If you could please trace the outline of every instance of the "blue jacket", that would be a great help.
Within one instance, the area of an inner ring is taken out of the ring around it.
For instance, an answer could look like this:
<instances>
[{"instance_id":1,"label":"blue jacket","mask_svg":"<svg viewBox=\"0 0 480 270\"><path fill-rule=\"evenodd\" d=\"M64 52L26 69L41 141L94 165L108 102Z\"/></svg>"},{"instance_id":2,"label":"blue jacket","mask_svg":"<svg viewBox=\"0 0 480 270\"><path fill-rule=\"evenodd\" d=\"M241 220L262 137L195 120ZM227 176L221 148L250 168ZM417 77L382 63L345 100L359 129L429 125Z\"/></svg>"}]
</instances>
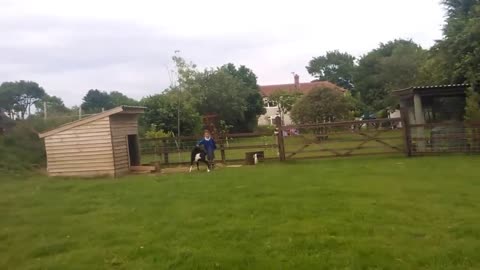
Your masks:
<instances>
[{"instance_id":1,"label":"blue jacket","mask_svg":"<svg viewBox=\"0 0 480 270\"><path fill-rule=\"evenodd\" d=\"M203 145L205 149L206 152L212 152L216 149L216 145L214 140L211 138L208 140L204 138L197 143L199 145Z\"/></svg>"}]
</instances>

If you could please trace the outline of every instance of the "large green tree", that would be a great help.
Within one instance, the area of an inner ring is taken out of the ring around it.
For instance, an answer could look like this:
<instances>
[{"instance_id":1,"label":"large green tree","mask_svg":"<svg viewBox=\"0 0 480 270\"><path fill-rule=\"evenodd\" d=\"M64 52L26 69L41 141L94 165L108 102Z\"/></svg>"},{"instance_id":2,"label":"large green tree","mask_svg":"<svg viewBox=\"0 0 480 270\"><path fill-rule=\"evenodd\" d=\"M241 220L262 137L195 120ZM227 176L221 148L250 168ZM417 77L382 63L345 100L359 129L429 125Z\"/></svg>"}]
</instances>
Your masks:
<instances>
[{"instance_id":1,"label":"large green tree","mask_svg":"<svg viewBox=\"0 0 480 270\"><path fill-rule=\"evenodd\" d=\"M343 53L337 50L328 52L323 56L315 57L310 61L308 66L306 67L308 72L313 76L319 80L325 81L329 81L337 85L350 90L354 87L353 78L355 67L355 57L347 53Z\"/></svg>"},{"instance_id":2,"label":"large green tree","mask_svg":"<svg viewBox=\"0 0 480 270\"><path fill-rule=\"evenodd\" d=\"M434 72L427 74L429 78L443 78L442 82L449 83L463 83L467 81L473 84L479 85L480 79L480 1L476 0L444 0L443 3L447 10L447 14L446 23L443 30L444 38L438 42L431 51L430 62L435 63L436 68Z\"/></svg>"},{"instance_id":3,"label":"large green tree","mask_svg":"<svg viewBox=\"0 0 480 270\"><path fill-rule=\"evenodd\" d=\"M231 130L236 132L243 131L251 131L256 127L259 115L264 113L262 98L257 83L255 74L251 70L241 65L238 69L234 64L228 64L215 69L206 69L202 71L197 70L195 65L186 61L176 55L173 59L176 65L176 72L173 72L172 77L179 76L173 79L174 83L170 91L174 93L177 98L178 102L186 102L191 103L200 115L211 114L217 114L221 120L224 120L226 125L233 126Z\"/></svg>"},{"instance_id":4,"label":"large green tree","mask_svg":"<svg viewBox=\"0 0 480 270\"><path fill-rule=\"evenodd\" d=\"M137 101L133 99L128 97L122 93L117 91L113 91L109 93L105 91L101 91L96 89L92 89L87 92L83 99L82 108L85 112L90 113L98 113L103 109L107 110L118 106L125 105L132 105L130 106L138 105Z\"/></svg>"},{"instance_id":5,"label":"large green tree","mask_svg":"<svg viewBox=\"0 0 480 270\"><path fill-rule=\"evenodd\" d=\"M147 97L141 100L141 104L146 107L146 109L142 121L143 125L147 128L154 126L157 131L161 130L177 134L178 123L177 118L178 109L180 109L181 115L180 121L181 135L192 135L199 131L201 121L200 116L193 106L189 101L185 100L179 103L177 93L174 91L167 91L164 93Z\"/></svg>"},{"instance_id":6,"label":"large green tree","mask_svg":"<svg viewBox=\"0 0 480 270\"><path fill-rule=\"evenodd\" d=\"M39 114L43 114L44 112L44 105L46 105L47 109L47 114L51 115L52 114L62 114L70 112L70 111L65 105L62 99L56 96L45 95L43 98L35 103L35 107L36 107Z\"/></svg>"},{"instance_id":7,"label":"large green tree","mask_svg":"<svg viewBox=\"0 0 480 270\"><path fill-rule=\"evenodd\" d=\"M259 116L265 113L265 109L263 103L263 99L260 93L258 84L257 83L257 76L248 68L242 65L238 68L233 64L229 63L229 64L222 66L221 70L231 75L238 80L240 80L243 84L242 96L246 96L246 109L244 113L244 121L238 121L230 124L237 130L242 131L253 131L257 125Z\"/></svg>"},{"instance_id":8,"label":"large green tree","mask_svg":"<svg viewBox=\"0 0 480 270\"><path fill-rule=\"evenodd\" d=\"M236 78L221 68L216 70L207 70L197 73L193 82L188 86L187 91L191 96L196 109L201 115L212 114L216 114L228 124L233 126L232 130L240 131L238 124L246 122L247 100L248 94L242 81Z\"/></svg>"},{"instance_id":9,"label":"large green tree","mask_svg":"<svg viewBox=\"0 0 480 270\"><path fill-rule=\"evenodd\" d=\"M114 105L109 94L105 91L101 91L96 89L92 89L87 92L83 99L83 102L81 106L83 110L87 113L97 113L101 111L103 109L107 110L112 108L115 106Z\"/></svg>"},{"instance_id":10,"label":"large green tree","mask_svg":"<svg viewBox=\"0 0 480 270\"><path fill-rule=\"evenodd\" d=\"M383 44L378 48L373 50L362 57L356 70L354 79L355 83L354 95L359 97L370 109L376 111L383 110L395 103L391 96L391 91L412 86L418 81L420 67L423 63L426 56L426 51L422 49L419 45L410 40L404 40L400 39Z\"/></svg>"},{"instance_id":11,"label":"large green tree","mask_svg":"<svg viewBox=\"0 0 480 270\"><path fill-rule=\"evenodd\" d=\"M117 91L113 91L109 93L109 94L111 101L115 107L118 106L125 105L132 106L136 106L140 103L138 101L123 94L123 93Z\"/></svg>"},{"instance_id":12,"label":"large green tree","mask_svg":"<svg viewBox=\"0 0 480 270\"><path fill-rule=\"evenodd\" d=\"M6 111L11 117L15 116L24 119L31 114L31 109L34 104L43 98L46 94L45 90L41 87L35 82L21 80L23 81L9 82L5 82L0 85L0 107Z\"/></svg>"},{"instance_id":13,"label":"large green tree","mask_svg":"<svg viewBox=\"0 0 480 270\"><path fill-rule=\"evenodd\" d=\"M317 88L302 97L294 106L291 112L291 117L294 122L299 124L322 123L325 121L335 121L346 120L351 117L350 109L351 105L345 96L337 91L329 88Z\"/></svg>"}]
</instances>

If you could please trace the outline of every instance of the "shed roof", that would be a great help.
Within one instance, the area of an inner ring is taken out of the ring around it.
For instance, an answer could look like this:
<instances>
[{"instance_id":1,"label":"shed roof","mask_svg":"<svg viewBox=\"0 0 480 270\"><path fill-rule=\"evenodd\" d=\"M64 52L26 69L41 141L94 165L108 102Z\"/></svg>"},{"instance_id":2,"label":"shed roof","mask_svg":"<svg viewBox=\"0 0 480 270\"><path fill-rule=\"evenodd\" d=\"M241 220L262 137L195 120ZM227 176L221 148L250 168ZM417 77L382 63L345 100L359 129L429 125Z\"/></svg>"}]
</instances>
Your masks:
<instances>
[{"instance_id":1,"label":"shed roof","mask_svg":"<svg viewBox=\"0 0 480 270\"><path fill-rule=\"evenodd\" d=\"M460 95L465 94L465 90L471 85L468 84L451 84L447 85L442 85L420 86L416 86L408 88L397 90L392 91L392 94L401 98L407 98L412 96L415 94L419 94L422 96L445 96Z\"/></svg>"},{"instance_id":2,"label":"shed roof","mask_svg":"<svg viewBox=\"0 0 480 270\"><path fill-rule=\"evenodd\" d=\"M61 126L52 130L41 133L39 135L40 138L44 138L72 128L87 124L100 119L116 114L139 114L143 113L146 108L137 106L120 106L82 119L81 119Z\"/></svg>"}]
</instances>

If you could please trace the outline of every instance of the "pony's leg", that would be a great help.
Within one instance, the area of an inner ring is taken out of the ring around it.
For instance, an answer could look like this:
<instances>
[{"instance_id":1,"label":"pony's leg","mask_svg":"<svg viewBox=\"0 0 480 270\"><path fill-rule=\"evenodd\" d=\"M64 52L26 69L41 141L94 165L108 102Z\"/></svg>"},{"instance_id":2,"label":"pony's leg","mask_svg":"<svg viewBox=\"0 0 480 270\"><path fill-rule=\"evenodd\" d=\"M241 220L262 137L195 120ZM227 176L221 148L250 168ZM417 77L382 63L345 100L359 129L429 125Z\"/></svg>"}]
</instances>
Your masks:
<instances>
[{"instance_id":1,"label":"pony's leg","mask_svg":"<svg viewBox=\"0 0 480 270\"><path fill-rule=\"evenodd\" d=\"M202 161L206 164L207 168L207 172L210 172L210 168L211 169L209 161L205 159L205 160Z\"/></svg>"},{"instance_id":2,"label":"pony's leg","mask_svg":"<svg viewBox=\"0 0 480 270\"><path fill-rule=\"evenodd\" d=\"M198 161L196 162L197 166L197 170L201 170L199 168L199 162Z\"/></svg>"}]
</instances>

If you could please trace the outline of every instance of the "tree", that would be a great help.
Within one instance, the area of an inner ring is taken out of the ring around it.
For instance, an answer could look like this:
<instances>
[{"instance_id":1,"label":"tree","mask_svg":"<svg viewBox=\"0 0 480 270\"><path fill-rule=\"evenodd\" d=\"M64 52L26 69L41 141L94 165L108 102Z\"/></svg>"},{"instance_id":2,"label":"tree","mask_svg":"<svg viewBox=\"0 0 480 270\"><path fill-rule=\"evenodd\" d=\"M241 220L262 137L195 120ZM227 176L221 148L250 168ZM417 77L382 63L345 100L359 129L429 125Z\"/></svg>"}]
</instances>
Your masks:
<instances>
[{"instance_id":1,"label":"tree","mask_svg":"<svg viewBox=\"0 0 480 270\"><path fill-rule=\"evenodd\" d=\"M107 92L98 90L97 89L93 89L88 91L88 93L84 96L82 105L81 106L83 110L87 113L97 113L101 111L103 109L107 110L112 108L115 107L112 100L110 95Z\"/></svg>"},{"instance_id":2,"label":"tree","mask_svg":"<svg viewBox=\"0 0 480 270\"><path fill-rule=\"evenodd\" d=\"M306 68L308 72L319 80L331 82L346 89L352 90L353 86L353 76L355 68L355 57L347 53L343 53L337 50L327 52L325 56L314 57Z\"/></svg>"},{"instance_id":3,"label":"tree","mask_svg":"<svg viewBox=\"0 0 480 270\"><path fill-rule=\"evenodd\" d=\"M255 74L249 69L243 66L237 68L232 64L228 64L216 69L206 69L202 71L198 71L193 63L189 63L182 58L176 56L172 58L176 64L178 77L176 81L179 84L171 87L169 91L176 93L177 99L179 103L185 102L193 104L194 108L202 115L211 114L216 114L228 125L233 126L232 131L252 131L256 126L259 115L264 113L263 102L256 80Z\"/></svg>"},{"instance_id":4,"label":"tree","mask_svg":"<svg viewBox=\"0 0 480 270\"><path fill-rule=\"evenodd\" d=\"M5 82L0 85L0 106L12 117L15 115L21 118L21 119L25 119L27 115L31 115L31 107L46 95L45 90L41 87L35 82L21 80L23 81L11 82Z\"/></svg>"},{"instance_id":5,"label":"tree","mask_svg":"<svg viewBox=\"0 0 480 270\"><path fill-rule=\"evenodd\" d=\"M418 79L420 68L425 59L426 53L419 45L410 40L401 40L401 39L386 43L368 53L359 60L359 64L356 70L354 79L355 83L354 96L359 96L362 102L372 110L377 111L383 110L395 104L395 100L391 96L391 91L393 90L410 87L415 84Z\"/></svg>"},{"instance_id":6,"label":"tree","mask_svg":"<svg viewBox=\"0 0 480 270\"><path fill-rule=\"evenodd\" d=\"M319 123L349 119L350 115L349 102L341 93L329 88L318 88L311 91L306 95L303 96L294 106L291 112L291 116L293 121L298 124Z\"/></svg>"},{"instance_id":7,"label":"tree","mask_svg":"<svg viewBox=\"0 0 480 270\"><path fill-rule=\"evenodd\" d=\"M269 98L271 100L278 104L280 114L282 117L282 122L284 121L283 116L292 110L295 103L301 98L302 94L298 92L292 92L284 90L280 90L273 93Z\"/></svg>"},{"instance_id":8,"label":"tree","mask_svg":"<svg viewBox=\"0 0 480 270\"><path fill-rule=\"evenodd\" d=\"M109 93L110 98L113 105L115 107L123 105L132 106L136 106L140 103L137 100L130 98L122 93L117 91L113 91Z\"/></svg>"},{"instance_id":9,"label":"tree","mask_svg":"<svg viewBox=\"0 0 480 270\"><path fill-rule=\"evenodd\" d=\"M167 91L168 92L147 97L141 100L141 104L146 107L146 109L142 120L142 124L147 127L155 126L155 131L161 131L177 133L177 112L179 103L175 92ZM182 131L182 135L192 135L199 131L201 121L200 116L189 102L180 102L180 108L182 115L180 125Z\"/></svg>"},{"instance_id":10,"label":"tree","mask_svg":"<svg viewBox=\"0 0 480 270\"><path fill-rule=\"evenodd\" d=\"M265 113L265 109L263 105L263 99L260 93L258 84L257 83L257 76L253 72L253 71L242 65L237 69L234 64L229 63L229 64L222 66L221 69L235 78L239 80L243 83L244 87L243 91L246 96L246 109L244 113L244 121L233 123L234 126L236 126L236 130L243 131L253 131L257 125L259 116Z\"/></svg>"},{"instance_id":11,"label":"tree","mask_svg":"<svg viewBox=\"0 0 480 270\"><path fill-rule=\"evenodd\" d=\"M480 94L475 91L474 91L473 87L470 87L467 92L466 106L465 109L465 120L470 121L479 121L480 119Z\"/></svg>"},{"instance_id":12,"label":"tree","mask_svg":"<svg viewBox=\"0 0 480 270\"><path fill-rule=\"evenodd\" d=\"M216 70L206 70L195 75L194 83L189 85L186 91L191 95L194 106L201 115L212 114L217 114L229 125L233 126L232 130L240 131L238 124L246 121L246 113L248 106L247 98L249 93L245 89L244 83L222 69Z\"/></svg>"},{"instance_id":13,"label":"tree","mask_svg":"<svg viewBox=\"0 0 480 270\"><path fill-rule=\"evenodd\" d=\"M44 112L44 103L46 103L47 108L47 112L48 114L55 113L66 113L71 111L65 106L65 105L62 99L58 97L54 96L45 95L43 98L35 103L35 107L37 108L38 113L43 114Z\"/></svg>"}]
</instances>

